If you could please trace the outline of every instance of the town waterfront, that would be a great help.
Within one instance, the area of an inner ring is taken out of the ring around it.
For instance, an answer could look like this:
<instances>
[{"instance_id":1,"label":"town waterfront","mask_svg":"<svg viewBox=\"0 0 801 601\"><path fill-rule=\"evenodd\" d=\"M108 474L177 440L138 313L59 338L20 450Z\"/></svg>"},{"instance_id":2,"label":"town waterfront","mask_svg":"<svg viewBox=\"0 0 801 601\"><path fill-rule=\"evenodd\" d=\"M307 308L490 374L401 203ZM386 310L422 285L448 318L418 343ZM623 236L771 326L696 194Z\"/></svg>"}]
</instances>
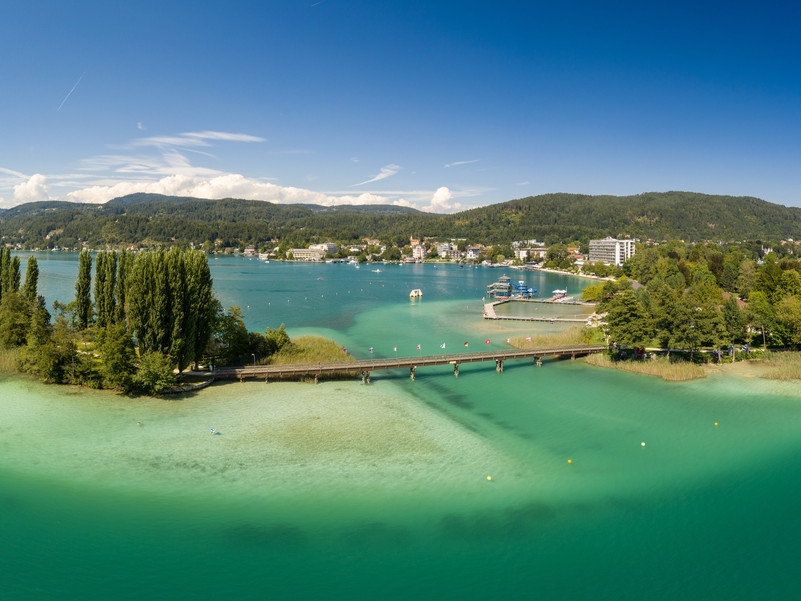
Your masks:
<instances>
[{"instance_id":1,"label":"town waterfront","mask_svg":"<svg viewBox=\"0 0 801 601\"><path fill-rule=\"evenodd\" d=\"M547 361L540 368L527 361L509 361L501 374L488 364L463 365L457 380L448 366L420 369L413 383L406 372L378 372L369 387L356 380L319 383L228 383L182 397L134 398L83 389L48 386L8 375L0 380L0 584L5 599L283 599L475 599L498 598L577 599L745 599L793 597L799 583L801 524L796 508L801 486L801 392L796 384L759 380L747 369L714 372L704 380L676 383L586 366L578 361ZM292 337L310 333L333 338L359 358L436 354L444 343L447 352L505 347L506 337L558 330L560 325L482 319L483 291L503 270L449 265L388 266L263 263L230 257L210 258L216 291L223 304L242 306L249 329L285 326ZM73 254L40 254L40 291L49 300L71 301L78 262ZM587 280L549 274L506 272L546 295L557 287L577 296ZM408 293L419 287L423 299L411 303Z\"/></svg>"}]
</instances>

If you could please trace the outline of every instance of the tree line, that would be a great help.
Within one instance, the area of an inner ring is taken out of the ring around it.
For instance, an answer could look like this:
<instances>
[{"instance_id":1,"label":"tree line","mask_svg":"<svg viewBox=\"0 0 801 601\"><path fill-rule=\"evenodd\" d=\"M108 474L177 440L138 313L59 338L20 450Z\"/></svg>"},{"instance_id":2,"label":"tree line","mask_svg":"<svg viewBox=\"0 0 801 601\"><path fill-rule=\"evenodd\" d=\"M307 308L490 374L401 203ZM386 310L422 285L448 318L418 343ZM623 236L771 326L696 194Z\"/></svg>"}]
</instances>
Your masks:
<instances>
[{"instance_id":1,"label":"tree line","mask_svg":"<svg viewBox=\"0 0 801 601\"><path fill-rule=\"evenodd\" d=\"M769 252L762 258L755 249L740 245L721 246L705 244L689 245L677 241L655 247L638 246L636 254L623 265L625 275L617 281L594 285L584 290L582 298L599 301L598 312L606 312L606 333L610 343L632 347L654 346L690 350L691 357L699 348L741 347L747 345L794 347L801 345L801 264L794 255Z\"/></svg>"},{"instance_id":2,"label":"tree line","mask_svg":"<svg viewBox=\"0 0 801 601\"><path fill-rule=\"evenodd\" d=\"M246 331L241 309L234 307L224 310L214 295L211 276L205 254L199 251L177 249L136 253L108 251L98 253L94 259L88 251L80 253L74 300L68 303L54 302L51 313L37 290L39 272L36 257L29 257L24 284L20 285L20 259L5 247L0 250L0 346L18 351L17 366L21 371L35 375L46 382L79 384L131 392L158 393L174 385L178 374L191 365L242 361L256 353L262 360L291 342L282 325L278 330L269 329L264 333Z\"/></svg>"}]
</instances>

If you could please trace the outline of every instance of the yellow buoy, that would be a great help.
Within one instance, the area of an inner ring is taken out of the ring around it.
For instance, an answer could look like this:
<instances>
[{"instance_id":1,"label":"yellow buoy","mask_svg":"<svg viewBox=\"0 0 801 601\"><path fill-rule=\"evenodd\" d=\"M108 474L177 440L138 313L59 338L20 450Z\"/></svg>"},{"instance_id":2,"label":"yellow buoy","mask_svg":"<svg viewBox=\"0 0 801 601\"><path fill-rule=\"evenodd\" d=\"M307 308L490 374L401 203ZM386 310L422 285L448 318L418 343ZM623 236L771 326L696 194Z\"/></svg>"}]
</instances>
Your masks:
<instances>
[{"instance_id":1,"label":"yellow buoy","mask_svg":"<svg viewBox=\"0 0 801 601\"><path fill-rule=\"evenodd\" d=\"M717 426L718 426L718 422L715 422L714 425Z\"/></svg>"},{"instance_id":2,"label":"yellow buoy","mask_svg":"<svg viewBox=\"0 0 801 601\"><path fill-rule=\"evenodd\" d=\"M487 480L490 481L492 480L492 477L491 476L487 476Z\"/></svg>"},{"instance_id":3,"label":"yellow buoy","mask_svg":"<svg viewBox=\"0 0 801 601\"><path fill-rule=\"evenodd\" d=\"M568 459L568 463L570 464L572 463L572 459Z\"/></svg>"},{"instance_id":4,"label":"yellow buoy","mask_svg":"<svg viewBox=\"0 0 801 601\"><path fill-rule=\"evenodd\" d=\"M641 446L644 447L646 446L646 443L645 442L641 442Z\"/></svg>"}]
</instances>

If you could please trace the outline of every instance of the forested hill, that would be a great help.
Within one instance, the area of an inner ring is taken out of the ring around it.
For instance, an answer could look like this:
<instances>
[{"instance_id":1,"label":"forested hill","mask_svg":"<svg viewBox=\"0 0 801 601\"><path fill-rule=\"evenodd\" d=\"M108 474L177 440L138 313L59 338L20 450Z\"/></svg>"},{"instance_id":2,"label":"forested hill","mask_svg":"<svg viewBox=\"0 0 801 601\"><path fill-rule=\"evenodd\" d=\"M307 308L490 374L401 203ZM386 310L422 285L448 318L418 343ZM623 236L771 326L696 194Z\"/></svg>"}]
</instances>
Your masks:
<instances>
[{"instance_id":1,"label":"forested hill","mask_svg":"<svg viewBox=\"0 0 801 601\"><path fill-rule=\"evenodd\" d=\"M521 230L529 232L539 239L552 236L565 240L582 240L609 235L659 239L720 240L797 238L801 232L801 209L774 204L756 198L710 195L688 192L667 192L663 193L647 193L631 196L595 196L568 194L547 194L474 209L452 216L458 222L485 224L500 235L515 239L515 233Z\"/></svg>"},{"instance_id":2,"label":"forested hill","mask_svg":"<svg viewBox=\"0 0 801 601\"><path fill-rule=\"evenodd\" d=\"M686 192L666 192L622 197L552 194L519 199L449 215L436 215L388 205L323 207L315 205L282 205L267 202L235 199L212 200L140 194L115 199L101 206L54 201L19 205L0 214L0 234L4 243L21 243L30 248L50 246L75 247L86 241L91 247L221 241L224 246L261 245L274 239L292 247L319 241L354 241L366 237L399 243L407 242L410 235L468 239L472 242L499 243L535 238L551 243L611 236L663 239L724 240L801 238L801 209L773 204L756 198L709 195Z\"/></svg>"}]
</instances>

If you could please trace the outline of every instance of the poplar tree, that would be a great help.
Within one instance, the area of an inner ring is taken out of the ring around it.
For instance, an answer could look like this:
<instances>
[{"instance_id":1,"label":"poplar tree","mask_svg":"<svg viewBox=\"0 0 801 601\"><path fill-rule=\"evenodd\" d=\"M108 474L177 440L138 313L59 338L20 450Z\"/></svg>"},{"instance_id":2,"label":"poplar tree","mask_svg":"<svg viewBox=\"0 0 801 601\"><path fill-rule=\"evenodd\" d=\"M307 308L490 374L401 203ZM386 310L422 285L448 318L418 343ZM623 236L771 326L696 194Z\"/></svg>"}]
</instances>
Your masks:
<instances>
[{"instance_id":1,"label":"poplar tree","mask_svg":"<svg viewBox=\"0 0 801 601\"><path fill-rule=\"evenodd\" d=\"M107 325L106 320L106 315L104 309L106 303L105 298L105 280L106 276L105 263L107 254L104 250L96 254L95 261L94 291L95 323L99 328L103 328Z\"/></svg>"},{"instance_id":2,"label":"poplar tree","mask_svg":"<svg viewBox=\"0 0 801 601\"><path fill-rule=\"evenodd\" d=\"M194 313L189 306L189 301L186 265L184 259L186 254L176 248L172 248L166 257L168 268L169 279L170 313L170 336L168 353L180 370L188 365L187 355L192 355L187 349L189 340L194 337Z\"/></svg>"},{"instance_id":3,"label":"poplar tree","mask_svg":"<svg viewBox=\"0 0 801 601\"><path fill-rule=\"evenodd\" d=\"M126 323L126 307L127 279L130 255L127 251L122 250L119 255L117 278L117 283L115 289L115 323Z\"/></svg>"},{"instance_id":4,"label":"poplar tree","mask_svg":"<svg viewBox=\"0 0 801 601\"><path fill-rule=\"evenodd\" d=\"M3 297L8 291L9 289L9 273L11 253L10 248L6 247L0 247L0 301Z\"/></svg>"},{"instance_id":5,"label":"poplar tree","mask_svg":"<svg viewBox=\"0 0 801 601\"><path fill-rule=\"evenodd\" d=\"M15 255L10 259L9 276L9 286L8 290L15 293L19 291L20 283L20 261L19 257Z\"/></svg>"},{"instance_id":6,"label":"poplar tree","mask_svg":"<svg viewBox=\"0 0 801 601\"><path fill-rule=\"evenodd\" d=\"M130 327L140 349L140 353L148 351L169 355L174 365L182 369L201 358L211 334L212 289L210 273L205 255L198 251L184 251L173 249L168 252L162 251L137 254L130 262L130 269L126 269L126 289Z\"/></svg>"},{"instance_id":7,"label":"poplar tree","mask_svg":"<svg viewBox=\"0 0 801 601\"><path fill-rule=\"evenodd\" d=\"M96 317L96 323L98 327L105 328L115 323L116 318L115 311L116 302L115 295L116 273L116 253L112 251L98 253L95 264L95 278L94 293Z\"/></svg>"},{"instance_id":8,"label":"poplar tree","mask_svg":"<svg viewBox=\"0 0 801 601\"><path fill-rule=\"evenodd\" d=\"M194 252L189 255L188 277L190 284L189 297L191 301L195 318L193 323L194 327L194 333L192 341L192 361L196 364L201 359L211 339L214 315L214 300L211 275L206 255L200 252Z\"/></svg>"},{"instance_id":9,"label":"poplar tree","mask_svg":"<svg viewBox=\"0 0 801 601\"><path fill-rule=\"evenodd\" d=\"M116 276L117 270L117 253L112 251L108 254L105 265L105 305L104 309L105 313L105 317L107 325L113 325L116 321L116 286L117 280Z\"/></svg>"},{"instance_id":10,"label":"poplar tree","mask_svg":"<svg viewBox=\"0 0 801 601\"><path fill-rule=\"evenodd\" d=\"M27 264L25 282L23 290L23 297L27 302L32 304L36 299L38 294L37 292L39 271L37 259L35 257L31 256L28 260Z\"/></svg>"},{"instance_id":11,"label":"poplar tree","mask_svg":"<svg viewBox=\"0 0 801 601\"><path fill-rule=\"evenodd\" d=\"M92 312L92 305L90 296L91 280L91 271L92 259L88 251L84 249L81 253L79 259L79 267L78 278L75 285L76 297L76 311L77 323L79 330L83 330L87 328L91 322Z\"/></svg>"}]
</instances>

